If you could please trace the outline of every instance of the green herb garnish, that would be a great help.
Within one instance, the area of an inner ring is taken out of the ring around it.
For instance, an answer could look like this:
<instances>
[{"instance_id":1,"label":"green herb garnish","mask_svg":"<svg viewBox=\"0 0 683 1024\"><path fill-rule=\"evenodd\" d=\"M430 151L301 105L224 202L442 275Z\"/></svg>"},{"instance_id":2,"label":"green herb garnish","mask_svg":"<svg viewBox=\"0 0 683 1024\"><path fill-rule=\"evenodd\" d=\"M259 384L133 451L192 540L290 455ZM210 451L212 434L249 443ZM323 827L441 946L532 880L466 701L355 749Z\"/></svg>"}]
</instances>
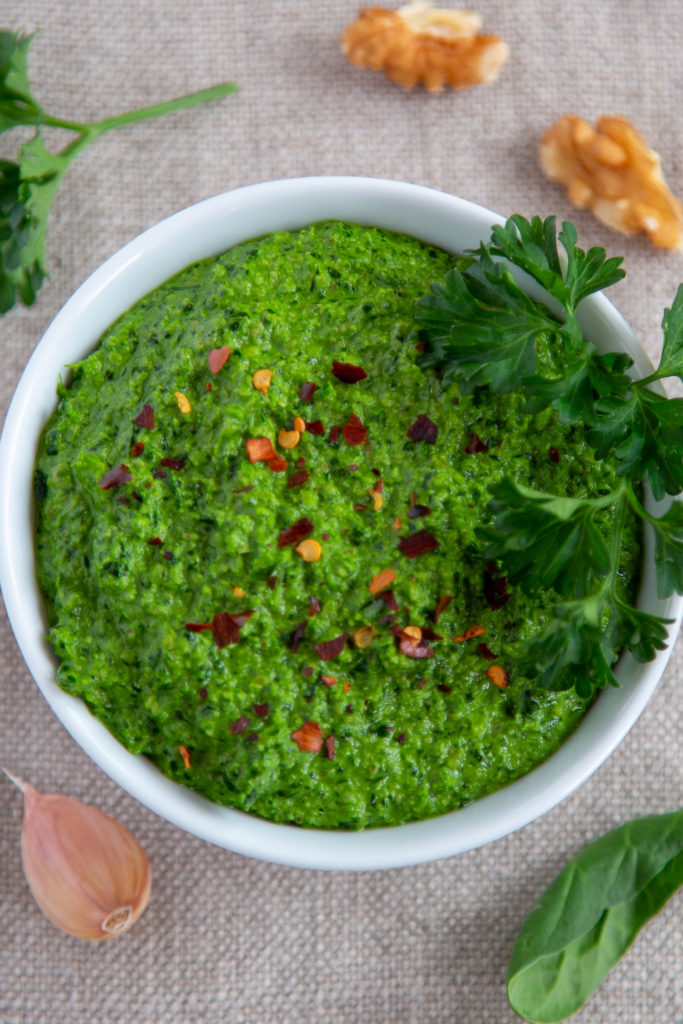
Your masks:
<instances>
[{"instance_id":1,"label":"green herb garnish","mask_svg":"<svg viewBox=\"0 0 683 1024\"><path fill-rule=\"evenodd\" d=\"M521 391L531 412L552 405L563 423L586 423L589 442L602 459L610 452L617 461L618 487L599 498L573 498L536 491L506 478L492 487L491 524L478 530L485 559L499 559L512 582L531 592L537 587L554 588L559 599L543 632L521 650L520 667L548 689L576 688L583 697L616 681L611 667L624 647L639 661L650 661L666 644L666 620L635 608L621 597L617 587L622 533L629 515L635 512L654 532L658 594L663 598L683 591L683 506L675 503L659 518L646 511L639 491L646 481L657 499L683 492L683 399L670 399L649 386L666 377L683 377L683 285L663 319L664 341L659 367L643 380L629 376L632 360L624 353L600 354L584 337L576 312L583 298L623 278L620 258L607 258L603 248L579 249L574 225L565 221L558 236L565 253L561 259L557 244L555 218L526 220L517 214L492 231L491 241L462 259L420 304L416 318L428 341L420 365L439 368L445 379L456 379L463 390ZM510 265L524 271L556 301L556 311L531 299L514 278ZM551 336L553 349L563 351L563 367L549 359L541 366L536 345L542 335ZM598 521L608 510L612 527L611 543L606 545Z\"/></svg>"},{"instance_id":2,"label":"green herb garnish","mask_svg":"<svg viewBox=\"0 0 683 1024\"><path fill-rule=\"evenodd\" d=\"M643 926L683 884L683 811L637 819L612 831L585 847L548 887L524 923L516 939L508 969L507 992L511 1008L525 1020L539 1024L553 1024L577 1012L632 943Z\"/></svg>"},{"instance_id":3,"label":"green herb garnish","mask_svg":"<svg viewBox=\"0 0 683 1024\"><path fill-rule=\"evenodd\" d=\"M96 122L81 124L50 115L34 100L28 79L27 56L32 36L16 34L3 29L0 33L0 134L19 126L35 126L35 136L18 148L16 161L0 159L0 313L5 313L18 301L31 305L46 275L45 256L45 238L48 216L64 173L71 162L84 148L102 134L116 128L223 97L237 89L233 83L225 83L168 101L131 111ZM64 129L76 135L64 148L55 153L46 148L41 135L44 126Z\"/></svg>"}]
</instances>

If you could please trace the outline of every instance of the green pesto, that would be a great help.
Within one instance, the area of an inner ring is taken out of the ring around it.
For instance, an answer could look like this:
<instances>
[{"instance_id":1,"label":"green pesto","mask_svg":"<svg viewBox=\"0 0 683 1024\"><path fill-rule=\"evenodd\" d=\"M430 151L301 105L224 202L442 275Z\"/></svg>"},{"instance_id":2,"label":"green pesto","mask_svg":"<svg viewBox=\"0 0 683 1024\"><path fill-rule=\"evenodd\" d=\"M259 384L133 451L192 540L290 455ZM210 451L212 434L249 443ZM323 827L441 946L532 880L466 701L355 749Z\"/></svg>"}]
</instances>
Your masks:
<instances>
[{"instance_id":1,"label":"green pesto","mask_svg":"<svg viewBox=\"0 0 683 1024\"><path fill-rule=\"evenodd\" d=\"M497 611L488 606L475 527L486 518L487 485L505 473L531 485L575 495L603 493L614 484L614 469L596 459L580 428L562 426L550 410L529 417L519 396L464 396L416 366L415 303L452 264L452 257L412 239L371 228L332 222L243 243L221 257L196 263L140 301L106 332L97 349L75 369L44 434L36 471L38 577L46 599L60 686L81 698L130 751L145 753L167 775L212 799L276 821L355 829L421 819L460 807L509 783L548 757L578 724L588 705L573 692L544 693L515 669L517 644L541 628L552 593L527 596L515 590ZM433 628L443 639L429 641L435 657L416 660L399 651L385 602L368 590L373 576L388 568L395 570L396 624ZM209 631L193 633L184 624L210 621L215 613L254 610L235 643L220 649ZM301 517L309 517L323 552L320 561L305 563L292 547L278 548L278 534ZM374 643L362 651L350 643L335 660L322 661L312 645L374 624ZM291 467L281 474L247 459L245 441L261 435L270 438ZM307 721L318 723L324 740L333 735L336 756L300 750L290 735ZM325 424L323 437L307 430L294 450L282 452L275 439L298 416ZM634 587L641 553L635 524L628 525L622 561L624 588ZM422 528L436 536L439 548L410 560L397 547L399 540ZM329 427L344 425L353 412L369 430L363 445L329 440ZM414 442L406 433L420 413L439 426L436 443ZM341 383L331 372L332 359L363 366L368 378L356 384ZM129 467L133 481L104 491L97 482L121 462ZM488 651L509 674L508 688L500 689L487 677ZM233 351L215 376L206 363L210 349L228 344ZM266 367L274 374L267 396L252 387L252 373ZM311 477L301 487L286 486L301 456ZM154 408L154 429L133 425L145 402ZM185 459L184 468L153 476L163 457ZM292 632L304 620L307 628L297 652L289 649ZM485 452L465 453L473 431L489 446ZM446 593L454 598L435 626L431 614ZM423 519L407 517L413 498L431 510ZM298 397L304 381L318 384L311 405ZM381 477L383 506L375 511L369 493ZM474 624L484 627L484 636L452 642ZM184 393L193 409L182 414L174 393ZM311 596L320 602L320 612L309 617ZM325 686L320 675L335 676L337 685ZM142 454L130 456L135 442L144 442Z\"/></svg>"}]
</instances>

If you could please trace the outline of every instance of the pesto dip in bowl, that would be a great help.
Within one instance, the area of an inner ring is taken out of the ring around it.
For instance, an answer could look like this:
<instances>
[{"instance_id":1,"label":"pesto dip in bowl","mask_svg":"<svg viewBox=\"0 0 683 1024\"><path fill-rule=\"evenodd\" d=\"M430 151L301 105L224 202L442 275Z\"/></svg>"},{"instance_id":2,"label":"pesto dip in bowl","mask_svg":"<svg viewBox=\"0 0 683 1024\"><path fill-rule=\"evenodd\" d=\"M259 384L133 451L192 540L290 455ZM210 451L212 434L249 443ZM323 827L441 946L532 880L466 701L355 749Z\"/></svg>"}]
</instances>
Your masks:
<instances>
[{"instance_id":1,"label":"pesto dip in bowl","mask_svg":"<svg viewBox=\"0 0 683 1024\"><path fill-rule=\"evenodd\" d=\"M482 561L475 538L492 481L507 473L533 486L599 495L614 471L596 460L580 429L562 427L550 411L528 416L514 393L489 402L459 392L416 364L415 304L463 250L476 245L500 219L468 203L419 187L362 179L310 179L255 186L209 200L164 222L120 252L82 287L49 329L23 377L3 434L3 472L27 503L32 467L20 456L16 439L30 435L38 515L35 565L27 520L7 531L0 570L13 627L38 683L78 742L125 788L180 826L232 850L304 867L369 868L407 864L470 849L525 823L561 799L593 771L634 722L662 672L668 650L643 667L623 657L617 670L623 688L601 695L592 708L573 692L545 693L515 670L515 645L543 626L544 596L515 593L496 566ZM585 301L586 335L600 347L626 349L642 369L648 365L624 323L601 295ZM621 554L625 590L636 587L641 571L640 537L632 527ZM646 556L642 585L648 608L675 618L680 601L657 602ZM62 384L56 413L53 386L64 365L78 363Z\"/></svg>"}]
</instances>

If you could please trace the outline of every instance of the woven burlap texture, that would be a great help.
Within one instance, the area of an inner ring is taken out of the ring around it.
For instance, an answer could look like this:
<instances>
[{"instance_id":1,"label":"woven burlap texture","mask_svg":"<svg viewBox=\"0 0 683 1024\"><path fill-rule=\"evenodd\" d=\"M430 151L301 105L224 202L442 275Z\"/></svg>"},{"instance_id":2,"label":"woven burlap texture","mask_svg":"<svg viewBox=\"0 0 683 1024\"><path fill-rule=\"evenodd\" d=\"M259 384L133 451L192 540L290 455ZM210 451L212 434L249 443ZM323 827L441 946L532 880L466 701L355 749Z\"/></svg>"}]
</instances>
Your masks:
<instances>
[{"instance_id":1,"label":"woven burlap texture","mask_svg":"<svg viewBox=\"0 0 683 1024\"><path fill-rule=\"evenodd\" d=\"M576 0L570 5L532 0L479 3L486 25L509 41L512 58L496 84L466 93L407 93L378 74L353 68L339 53L339 36L358 8L341 0L249 0L140 0L11 0L0 5L2 26L40 31L32 45L30 68L37 98L66 118L95 118L228 79L239 82L240 92L216 105L119 132L97 142L69 170L51 216L48 249L51 277L31 310L16 308L2 319L2 414L31 351L64 301L99 263L143 229L192 202L239 185L280 177L340 173L390 177L438 187L500 211L574 216L584 244L603 244L626 257L628 277L611 295L652 355L659 349L661 309L672 300L683 271L680 255L655 251L643 240L621 238L570 207L561 189L541 177L536 155L539 136L560 113L576 112L592 120L604 113L625 113L656 146L673 189L683 194L682 7L677 1ZM283 868L233 855L186 835L140 806L97 769L59 724L28 674L4 617L0 629L0 762L40 787L91 801L132 828L150 854L155 880L150 909L127 937L94 946L63 936L45 920L27 892L20 861L21 798L9 784L0 785L0 1021L4 1024L390 1024L504 1024L515 1019L505 1000L506 963L518 927L543 887L582 844L630 817L679 807L683 794L680 646L647 710L618 750L580 790L540 820L486 848L445 861L381 873L324 873ZM578 1024L672 1024L683 1021L681 897L660 913L576 1020Z\"/></svg>"}]
</instances>

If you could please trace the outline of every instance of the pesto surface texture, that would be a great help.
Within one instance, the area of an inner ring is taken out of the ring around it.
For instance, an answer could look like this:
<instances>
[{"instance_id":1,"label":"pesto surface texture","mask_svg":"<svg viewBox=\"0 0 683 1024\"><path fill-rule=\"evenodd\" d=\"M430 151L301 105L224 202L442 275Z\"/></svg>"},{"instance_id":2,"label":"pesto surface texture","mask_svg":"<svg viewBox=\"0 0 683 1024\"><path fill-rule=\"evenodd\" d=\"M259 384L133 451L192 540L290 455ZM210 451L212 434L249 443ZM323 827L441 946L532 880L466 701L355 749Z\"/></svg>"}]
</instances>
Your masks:
<instances>
[{"instance_id":1,"label":"pesto surface texture","mask_svg":"<svg viewBox=\"0 0 683 1024\"><path fill-rule=\"evenodd\" d=\"M543 692L515 669L515 645L541 628L554 593L526 595L508 586L500 569L482 559L474 528L486 520L487 484L506 474L532 486L579 495L605 494L616 479L611 465L597 461L580 428L562 426L551 409L530 417L520 396L462 395L416 365L419 342L413 318L417 301L454 261L452 257L413 239L366 227L332 222L243 243L223 256L191 266L139 302L106 332L95 352L75 367L43 436L36 473L38 575L46 600L60 686L81 698L130 751L145 753L165 774L214 800L273 820L315 827L356 829L421 819L460 807L510 782L547 758L578 724L588 704L573 692ZM634 586L641 554L633 523L622 556L624 588ZM293 448L294 423L297 416L308 425ZM557 357L540 343L542 360Z\"/></svg>"}]
</instances>

